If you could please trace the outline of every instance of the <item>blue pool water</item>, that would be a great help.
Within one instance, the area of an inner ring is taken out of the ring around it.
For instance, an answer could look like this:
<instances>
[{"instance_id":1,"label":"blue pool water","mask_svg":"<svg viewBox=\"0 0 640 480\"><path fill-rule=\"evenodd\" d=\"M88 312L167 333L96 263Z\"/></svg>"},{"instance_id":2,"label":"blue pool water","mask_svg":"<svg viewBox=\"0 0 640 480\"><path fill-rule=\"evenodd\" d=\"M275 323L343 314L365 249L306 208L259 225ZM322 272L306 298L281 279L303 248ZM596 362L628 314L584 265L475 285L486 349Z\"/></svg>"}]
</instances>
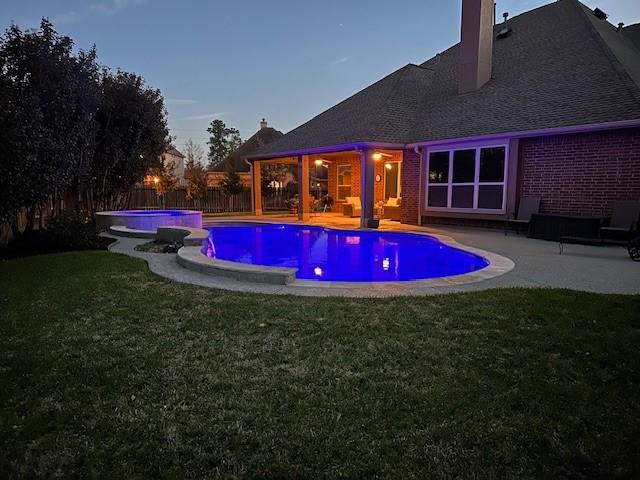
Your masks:
<instances>
[{"instance_id":1,"label":"blue pool water","mask_svg":"<svg viewBox=\"0 0 640 480\"><path fill-rule=\"evenodd\" d=\"M203 254L213 258L249 264L298 268L296 278L309 280L358 282L369 281L396 281L425 279L462 274L482 269L490 263L480 256L444 244L433 237L408 233L376 231L346 231L313 226L270 224L222 224L208 228L210 235L203 247Z\"/></svg>"}]
</instances>

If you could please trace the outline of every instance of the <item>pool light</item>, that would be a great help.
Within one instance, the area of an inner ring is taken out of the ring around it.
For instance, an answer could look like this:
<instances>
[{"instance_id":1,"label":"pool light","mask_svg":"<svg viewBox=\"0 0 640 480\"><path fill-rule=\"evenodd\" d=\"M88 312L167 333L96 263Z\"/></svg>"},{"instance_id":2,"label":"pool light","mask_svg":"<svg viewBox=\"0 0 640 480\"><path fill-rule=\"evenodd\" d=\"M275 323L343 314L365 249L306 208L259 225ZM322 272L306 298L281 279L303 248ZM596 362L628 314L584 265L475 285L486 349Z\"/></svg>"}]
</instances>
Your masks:
<instances>
[{"instance_id":1,"label":"pool light","mask_svg":"<svg viewBox=\"0 0 640 480\"><path fill-rule=\"evenodd\" d=\"M314 274L319 277L322 276L323 272L322 268L318 266L314 268Z\"/></svg>"}]
</instances>

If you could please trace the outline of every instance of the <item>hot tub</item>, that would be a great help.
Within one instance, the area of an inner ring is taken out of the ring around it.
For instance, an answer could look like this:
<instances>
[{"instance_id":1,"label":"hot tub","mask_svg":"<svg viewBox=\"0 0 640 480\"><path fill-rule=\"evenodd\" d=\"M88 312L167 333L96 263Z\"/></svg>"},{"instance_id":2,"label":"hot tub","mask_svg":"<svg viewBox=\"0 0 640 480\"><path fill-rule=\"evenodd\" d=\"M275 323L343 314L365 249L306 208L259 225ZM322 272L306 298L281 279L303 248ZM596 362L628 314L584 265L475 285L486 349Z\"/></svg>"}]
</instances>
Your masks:
<instances>
[{"instance_id":1,"label":"hot tub","mask_svg":"<svg viewBox=\"0 0 640 480\"><path fill-rule=\"evenodd\" d=\"M96 213L96 223L99 229L105 230L112 226L123 226L133 230L152 231L156 231L159 226L181 226L197 228L202 228L202 211L180 210L122 210L120 211L105 211Z\"/></svg>"}]
</instances>

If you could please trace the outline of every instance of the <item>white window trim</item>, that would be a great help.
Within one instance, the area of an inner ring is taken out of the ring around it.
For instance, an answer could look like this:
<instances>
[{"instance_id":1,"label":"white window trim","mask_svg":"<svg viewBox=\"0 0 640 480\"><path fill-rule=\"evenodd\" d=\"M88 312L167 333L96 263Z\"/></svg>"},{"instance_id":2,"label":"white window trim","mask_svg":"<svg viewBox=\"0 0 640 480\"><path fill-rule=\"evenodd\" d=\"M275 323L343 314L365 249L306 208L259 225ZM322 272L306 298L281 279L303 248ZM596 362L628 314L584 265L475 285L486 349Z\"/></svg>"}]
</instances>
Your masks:
<instances>
[{"instance_id":1,"label":"white window trim","mask_svg":"<svg viewBox=\"0 0 640 480\"><path fill-rule=\"evenodd\" d=\"M402 171L402 161L398 160L393 161L385 161L383 167L384 167L383 186L383 196L387 197L386 196L387 173L386 164L389 163L393 163L397 164L398 169L397 182L397 186L398 198L402 197L401 185Z\"/></svg>"},{"instance_id":2,"label":"white window trim","mask_svg":"<svg viewBox=\"0 0 640 480\"><path fill-rule=\"evenodd\" d=\"M424 211L431 212L474 213L481 214L505 214L506 210L508 179L509 159L509 141L506 139L502 141L477 142L471 143L454 143L442 145L438 145L431 148L427 148L426 155L426 168L424 202ZM504 171L503 182L479 182L480 158L480 150L486 148L495 148L500 147L505 148ZM455 151L466 150L470 150L475 149L475 163L474 182L458 183L453 183L453 156ZM436 183L430 184L429 179L429 165L431 153L449 152L448 175L447 183ZM490 185L503 186L502 209L495 209L477 208L478 202L479 186L492 186ZM452 186L474 186L474 191L473 208L451 207L452 197ZM433 207L428 205L428 197L430 185L443 187L447 185L447 207Z\"/></svg>"},{"instance_id":3,"label":"white window trim","mask_svg":"<svg viewBox=\"0 0 640 480\"><path fill-rule=\"evenodd\" d=\"M351 193L353 193L353 187L352 182L349 184L340 184L339 181L341 177L338 171L342 168L347 168L351 170L351 178L353 178L353 168L351 164L345 163L347 164L340 164L336 165L336 200L345 200L349 195L345 196L344 198L340 198L339 193L341 187L348 187L351 189Z\"/></svg>"}]
</instances>

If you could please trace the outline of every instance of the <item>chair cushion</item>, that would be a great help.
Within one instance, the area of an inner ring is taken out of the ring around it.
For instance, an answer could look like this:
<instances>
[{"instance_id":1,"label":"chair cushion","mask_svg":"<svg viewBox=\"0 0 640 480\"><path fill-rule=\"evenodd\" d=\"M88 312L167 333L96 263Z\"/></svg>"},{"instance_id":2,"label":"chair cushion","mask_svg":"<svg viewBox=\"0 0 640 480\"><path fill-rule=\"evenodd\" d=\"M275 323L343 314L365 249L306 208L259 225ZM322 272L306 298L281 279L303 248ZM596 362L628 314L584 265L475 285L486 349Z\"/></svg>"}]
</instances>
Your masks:
<instances>
[{"instance_id":1,"label":"chair cushion","mask_svg":"<svg viewBox=\"0 0 640 480\"><path fill-rule=\"evenodd\" d=\"M391 197L389 199L388 197L386 204L385 202L385 206L392 207L399 206L399 198Z\"/></svg>"},{"instance_id":2,"label":"chair cushion","mask_svg":"<svg viewBox=\"0 0 640 480\"><path fill-rule=\"evenodd\" d=\"M361 208L360 197L346 197L345 200L346 203L354 206L354 208L359 209Z\"/></svg>"}]
</instances>

